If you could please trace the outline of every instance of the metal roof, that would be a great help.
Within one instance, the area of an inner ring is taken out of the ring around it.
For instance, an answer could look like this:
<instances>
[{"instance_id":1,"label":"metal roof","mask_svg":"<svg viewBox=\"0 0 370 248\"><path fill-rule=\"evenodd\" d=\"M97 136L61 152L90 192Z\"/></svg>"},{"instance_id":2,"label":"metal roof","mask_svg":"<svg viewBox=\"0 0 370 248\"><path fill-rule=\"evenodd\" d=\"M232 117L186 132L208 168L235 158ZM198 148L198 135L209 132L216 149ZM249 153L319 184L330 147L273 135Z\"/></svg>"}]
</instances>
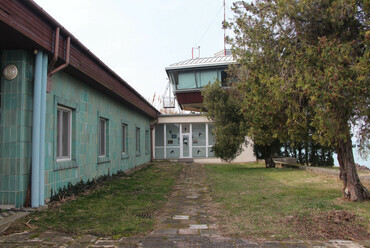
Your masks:
<instances>
[{"instance_id":1,"label":"metal roof","mask_svg":"<svg viewBox=\"0 0 370 248\"><path fill-rule=\"evenodd\" d=\"M191 59L172 64L164 69L168 70L181 69L185 68L204 67L209 67L223 65L227 65L232 64L236 62L232 55L229 55L225 56L220 56L201 58Z\"/></svg>"}]
</instances>

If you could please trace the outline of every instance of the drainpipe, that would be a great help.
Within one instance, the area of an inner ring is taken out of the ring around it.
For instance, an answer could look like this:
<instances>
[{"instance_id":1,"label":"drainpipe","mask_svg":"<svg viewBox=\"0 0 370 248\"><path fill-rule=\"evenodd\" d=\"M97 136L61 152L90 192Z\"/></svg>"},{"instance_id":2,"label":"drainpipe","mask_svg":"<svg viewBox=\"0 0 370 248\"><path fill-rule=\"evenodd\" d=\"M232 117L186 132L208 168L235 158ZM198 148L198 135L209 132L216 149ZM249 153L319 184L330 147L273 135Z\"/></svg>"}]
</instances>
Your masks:
<instances>
[{"instance_id":1,"label":"drainpipe","mask_svg":"<svg viewBox=\"0 0 370 248\"><path fill-rule=\"evenodd\" d=\"M51 61L49 66L49 70L47 71L51 71L53 68L57 60L59 53L59 39L60 29L58 26L56 29L56 34L54 44L54 55ZM49 74L48 76L50 76Z\"/></svg>"},{"instance_id":2,"label":"drainpipe","mask_svg":"<svg viewBox=\"0 0 370 248\"><path fill-rule=\"evenodd\" d=\"M154 160L154 151L155 147L154 132L155 125L158 123L158 116L157 114L157 119L151 124L150 125L151 142L151 156L150 161L153 162Z\"/></svg>"},{"instance_id":3,"label":"drainpipe","mask_svg":"<svg viewBox=\"0 0 370 248\"><path fill-rule=\"evenodd\" d=\"M45 126L46 118L46 94L47 82L48 60L48 56L45 52L43 55L42 67L41 96L41 105L40 128L40 161L39 172L40 170L39 179L39 202L40 206L43 206L45 197L44 198L45 182L45 134L46 130Z\"/></svg>"},{"instance_id":4,"label":"drainpipe","mask_svg":"<svg viewBox=\"0 0 370 248\"><path fill-rule=\"evenodd\" d=\"M150 144L151 142L151 152L150 161L153 162L154 160L154 147L153 143L155 142L153 138L154 138L154 125L150 125L151 140Z\"/></svg>"},{"instance_id":5,"label":"drainpipe","mask_svg":"<svg viewBox=\"0 0 370 248\"><path fill-rule=\"evenodd\" d=\"M47 78L47 88L46 86L47 93L50 93L52 90L52 85L51 72L53 69L58 58L59 54L59 45L60 29L61 28L57 27L55 32L54 49L54 54L52 59L49 64Z\"/></svg>"},{"instance_id":6,"label":"drainpipe","mask_svg":"<svg viewBox=\"0 0 370 248\"><path fill-rule=\"evenodd\" d=\"M62 65L55 69L49 73L50 76L62 70L68 66L70 61L70 39L72 38L68 37L67 39L66 56L66 60L65 64Z\"/></svg>"},{"instance_id":7,"label":"drainpipe","mask_svg":"<svg viewBox=\"0 0 370 248\"><path fill-rule=\"evenodd\" d=\"M42 66L43 64L43 52L38 51L36 55L35 66L34 84L33 105L32 143L32 169L31 174L32 172L31 179L31 207L36 208L34 207L39 207L39 199L40 193L39 195L40 165L40 139L41 105L42 72L43 70Z\"/></svg>"}]
</instances>

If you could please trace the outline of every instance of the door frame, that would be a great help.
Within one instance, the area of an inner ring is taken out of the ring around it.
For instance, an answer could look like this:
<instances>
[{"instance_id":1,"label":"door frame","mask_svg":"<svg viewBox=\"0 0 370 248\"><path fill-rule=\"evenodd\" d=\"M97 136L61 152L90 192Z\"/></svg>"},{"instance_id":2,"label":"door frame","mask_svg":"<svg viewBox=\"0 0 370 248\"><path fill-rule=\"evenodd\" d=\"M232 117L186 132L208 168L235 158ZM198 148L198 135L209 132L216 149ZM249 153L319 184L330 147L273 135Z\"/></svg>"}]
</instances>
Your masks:
<instances>
[{"instance_id":1,"label":"door frame","mask_svg":"<svg viewBox=\"0 0 370 248\"><path fill-rule=\"evenodd\" d=\"M189 125L190 127L189 133L182 133L182 124L180 124L180 158L192 158L192 135L191 137L192 126L191 124ZM184 150L183 141L184 136L188 136L188 144L189 154L188 156L184 156L183 153Z\"/></svg>"}]
</instances>

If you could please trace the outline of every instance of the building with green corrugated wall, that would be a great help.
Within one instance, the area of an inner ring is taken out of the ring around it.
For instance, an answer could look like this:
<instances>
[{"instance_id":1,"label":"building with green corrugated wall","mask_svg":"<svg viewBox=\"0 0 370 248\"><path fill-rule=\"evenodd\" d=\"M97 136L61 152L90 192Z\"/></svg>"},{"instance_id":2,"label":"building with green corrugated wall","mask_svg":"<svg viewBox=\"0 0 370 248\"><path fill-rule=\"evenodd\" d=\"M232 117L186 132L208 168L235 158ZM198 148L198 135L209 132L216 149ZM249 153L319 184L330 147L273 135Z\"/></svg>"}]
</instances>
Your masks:
<instances>
[{"instance_id":1,"label":"building with green corrugated wall","mask_svg":"<svg viewBox=\"0 0 370 248\"><path fill-rule=\"evenodd\" d=\"M0 9L6 9L9 15L0 15L0 31L8 34L0 39L0 63L1 69L0 96L0 208L5 205L19 208L29 204L33 207L41 206L51 195L70 183L75 184L81 180L85 181L104 175L125 171L150 161L152 153L151 140L151 123L156 119L159 112L126 82L112 71L57 22L32 1L18 1L0 3ZM24 20L15 14L20 8L23 12Z\"/></svg>"}]
</instances>

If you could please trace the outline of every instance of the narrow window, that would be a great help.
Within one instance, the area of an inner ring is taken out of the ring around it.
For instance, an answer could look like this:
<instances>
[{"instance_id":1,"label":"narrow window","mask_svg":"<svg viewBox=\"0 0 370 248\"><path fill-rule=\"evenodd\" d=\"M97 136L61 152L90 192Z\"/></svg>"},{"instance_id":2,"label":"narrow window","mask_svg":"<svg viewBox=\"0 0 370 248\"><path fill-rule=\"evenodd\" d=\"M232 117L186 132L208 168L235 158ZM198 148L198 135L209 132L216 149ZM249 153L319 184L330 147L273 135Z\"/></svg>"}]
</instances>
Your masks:
<instances>
[{"instance_id":1,"label":"narrow window","mask_svg":"<svg viewBox=\"0 0 370 248\"><path fill-rule=\"evenodd\" d=\"M140 128L136 128L136 153L140 153Z\"/></svg>"},{"instance_id":2,"label":"narrow window","mask_svg":"<svg viewBox=\"0 0 370 248\"><path fill-rule=\"evenodd\" d=\"M100 118L99 142L99 148L100 146L99 152L99 156L106 156L106 124L107 120L102 118Z\"/></svg>"},{"instance_id":3,"label":"narrow window","mask_svg":"<svg viewBox=\"0 0 370 248\"><path fill-rule=\"evenodd\" d=\"M145 133L145 153L148 154L149 152L149 139L150 141L149 136L149 130L146 130Z\"/></svg>"},{"instance_id":4,"label":"narrow window","mask_svg":"<svg viewBox=\"0 0 370 248\"><path fill-rule=\"evenodd\" d=\"M123 133L122 138L122 153L126 153L126 137L127 125L123 124L122 127L122 135Z\"/></svg>"},{"instance_id":5,"label":"narrow window","mask_svg":"<svg viewBox=\"0 0 370 248\"><path fill-rule=\"evenodd\" d=\"M69 109L58 107L57 110L57 159L71 159L71 114L73 112Z\"/></svg>"}]
</instances>

